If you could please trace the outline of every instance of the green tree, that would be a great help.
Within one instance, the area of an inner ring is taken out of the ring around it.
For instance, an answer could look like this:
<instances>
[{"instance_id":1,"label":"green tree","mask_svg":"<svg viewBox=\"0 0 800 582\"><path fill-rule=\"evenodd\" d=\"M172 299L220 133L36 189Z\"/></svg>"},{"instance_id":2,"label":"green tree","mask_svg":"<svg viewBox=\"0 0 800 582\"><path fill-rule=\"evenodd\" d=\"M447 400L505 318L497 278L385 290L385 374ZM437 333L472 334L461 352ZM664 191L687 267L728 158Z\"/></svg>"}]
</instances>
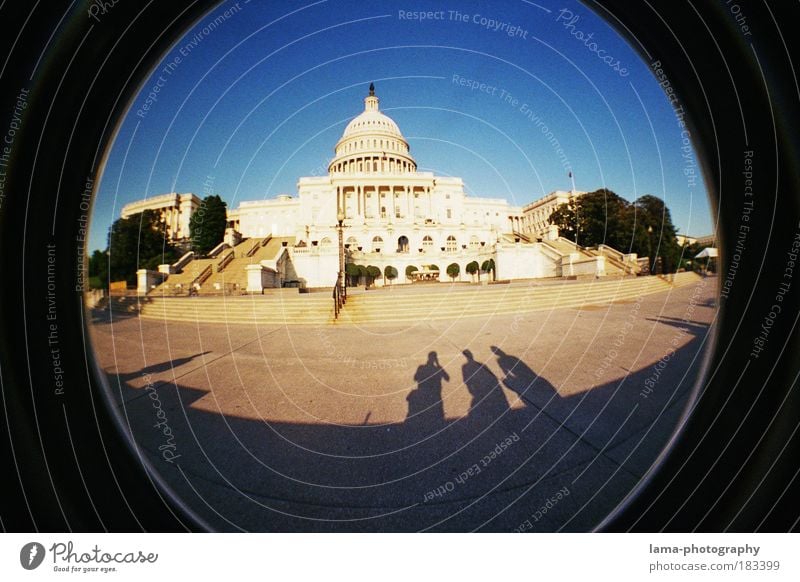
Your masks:
<instances>
[{"instance_id":1,"label":"green tree","mask_svg":"<svg viewBox=\"0 0 800 582\"><path fill-rule=\"evenodd\" d=\"M560 204L551 214L548 221L558 227L559 236L566 238L574 242L576 239L577 217L575 200Z\"/></svg>"},{"instance_id":2,"label":"green tree","mask_svg":"<svg viewBox=\"0 0 800 582\"><path fill-rule=\"evenodd\" d=\"M350 279L350 286L354 286L358 284L358 280L362 274L362 267L356 264L352 263L345 263L345 273Z\"/></svg>"},{"instance_id":3,"label":"green tree","mask_svg":"<svg viewBox=\"0 0 800 582\"><path fill-rule=\"evenodd\" d=\"M108 281L126 280L130 284L136 284L136 271L141 268L146 269L156 269L159 264L171 263L179 258L179 251L169 240L166 235L166 227L161 218L160 212L153 210L145 210L144 212L132 215L127 218L120 218L113 223L109 233L108 244Z\"/></svg>"},{"instance_id":4,"label":"green tree","mask_svg":"<svg viewBox=\"0 0 800 582\"><path fill-rule=\"evenodd\" d=\"M377 279L381 277L381 270L376 266L371 265L366 267L366 273L368 282L367 286L373 282Z\"/></svg>"},{"instance_id":5,"label":"green tree","mask_svg":"<svg viewBox=\"0 0 800 582\"><path fill-rule=\"evenodd\" d=\"M474 277L477 272L478 275L478 281L480 281L480 269L479 265L477 261L472 261L466 265L465 269L467 273Z\"/></svg>"},{"instance_id":6,"label":"green tree","mask_svg":"<svg viewBox=\"0 0 800 582\"><path fill-rule=\"evenodd\" d=\"M414 279L413 278L413 274L414 272L420 270L414 265L408 265L405 270L405 274L407 279L410 280Z\"/></svg>"},{"instance_id":7,"label":"green tree","mask_svg":"<svg viewBox=\"0 0 800 582\"><path fill-rule=\"evenodd\" d=\"M89 287L92 289L107 288L109 280L108 277L108 264L109 258L106 252L96 249L89 258L88 263L88 267Z\"/></svg>"},{"instance_id":8,"label":"green tree","mask_svg":"<svg viewBox=\"0 0 800 582\"><path fill-rule=\"evenodd\" d=\"M670 211L661 199L652 195L643 195L635 201L632 206L634 210L631 227L634 233L631 249L641 256L646 256L650 258L650 273L663 272L668 273L675 272L678 268L681 256L681 248L677 241L676 230L672 222Z\"/></svg>"},{"instance_id":9,"label":"green tree","mask_svg":"<svg viewBox=\"0 0 800 582\"><path fill-rule=\"evenodd\" d=\"M559 228L559 235L585 247L605 244L626 253L631 246L630 204L611 190L600 189L572 199L568 204L562 204L550 215L550 222Z\"/></svg>"},{"instance_id":10,"label":"green tree","mask_svg":"<svg viewBox=\"0 0 800 582\"><path fill-rule=\"evenodd\" d=\"M223 240L227 221L226 203L217 195L209 195L203 199L199 207L192 215L190 219L190 226L191 247L198 255L205 255Z\"/></svg>"},{"instance_id":11,"label":"green tree","mask_svg":"<svg viewBox=\"0 0 800 582\"><path fill-rule=\"evenodd\" d=\"M455 278L459 276L460 270L460 266L456 263L451 263L446 269L447 275L451 277L451 280L455 280Z\"/></svg>"},{"instance_id":12,"label":"green tree","mask_svg":"<svg viewBox=\"0 0 800 582\"><path fill-rule=\"evenodd\" d=\"M390 282L397 278L398 272L396 268L392 266L386 266L384 270L384 276L386 280Z\"/></svg>"},{"instance_id":13,"label":"green tree","mask_svg":"<svg viewBox=\"0 0 800 582\"><path fill-rule=\"evenodd\" d=\"M487 273L491 272L493 281L495 278L495 264L493 259L488 259L483 262L481 266L481 270Z\"/></svg>"}]
</instances>

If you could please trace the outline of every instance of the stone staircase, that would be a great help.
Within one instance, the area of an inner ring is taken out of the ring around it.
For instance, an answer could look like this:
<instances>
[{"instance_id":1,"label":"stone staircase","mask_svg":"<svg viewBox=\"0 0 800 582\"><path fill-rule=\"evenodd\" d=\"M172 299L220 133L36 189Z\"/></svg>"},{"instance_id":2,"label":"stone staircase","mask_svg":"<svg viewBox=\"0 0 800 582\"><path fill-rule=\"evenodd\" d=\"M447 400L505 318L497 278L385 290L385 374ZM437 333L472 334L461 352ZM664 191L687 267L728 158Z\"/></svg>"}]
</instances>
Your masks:
<instances>
[{"instance_id":1,"label":"stone staircase","mask_svg":"<svg viewBox=\"0 0 800 582\"><path fill-rule=\"evenodd\" d=\"M272 260L276 258L285 241L288 245L294 243L294 237L268 237L266 238L252 238L239 244L233 249L234 257L221 269L213 273L205 282L199 291L200 295L241 294L245 293L247 285L247 276L246 265L257 264L265 260Z\"/></svg>"},{"instance_id":2,"label":"stone staircase","mask_svg":"<svg viewBox=\"0 0 800 582\"><path fill-rule=\"evenodd\" d=\"M192 297L158 297L148 296L146 301L140 304L140 318L173 321L179 322L272 325L303 324L327 324L333 320L333 302L329 292L300 294L297 289L278 289L261 295L242 296Z\"/></svg>"},{"instance_id":3,"label":"stone staircase","mask_svg":"<svg viewBox=\"0 0 800 582\"><path fill-rule=\"evenodd\" d=\"M367 292L352 292L338 320L334 320L332 298L329 291L301 294L295 289L267 290L264 295L243 296L187 297L149 296L135 306L127 305L127 311L137 307L142 318L172 321L267 325L324 324L349 325L407 323L437 320L452 320L467 317L483 317L607 305L614 302L633 302L640 296L658 293L693 284L701 279L696 273L687 272L672 276L672 280L659 277L622 278L610 280L564 282L560 281L495 285L442 284L418 286L412 285L378 289Z\"/></svg>"},{"instance_id":4,"label":"stone staircase","mask_svg":"<svg viewBox=\"0 0 800 582\"><path fill-rule=\"evenodd\" d=\"M598 256L604 256L606 260L605 262L606 276L619 276L631 274L631 268L626 266L622 260L622 254L610 247L604 246L601 250L587 249L579 247L574 242L562 237L552 240L544 240L543 244L556 251L563 256L576 253L583 258L590 258Z\"/></svg>"},{"instance_id":5,"label":"stone staircase","mask_svg":"<svg viewBox=\"0 0 800 582\"><path fill-rule=\"evenodd\" d=\"M467 317L487 317L495 315L510 315L557 309L604 305L614 302L632 301L642 295L654 294L694 283L700 279L698 275L688 272L675 275L672 282L660 277L625 278L554 284L518 284L481 286L445 285L416 290L395 288L391 290L385 288L364 294L350 295L339 319L339 323L411 323L419 321L449 320Z\"/></svg>"},{"instance_id":6,"label":"stone staircase","mask_svg":"<svg viewBox=\"0 0 800 582\"><path fill-rule=\"evenodd\" d=\"M210 267L213 273L214 265L220 260L217 258L205 258L203 259L193 259L183 267L180 273L170 275L167 280L154 289L150 294L156 296L188 294L194 282L204 278L207 274L206 269ZM200 281L201 286L204 281Z\"/></svg>"}]
</instances>

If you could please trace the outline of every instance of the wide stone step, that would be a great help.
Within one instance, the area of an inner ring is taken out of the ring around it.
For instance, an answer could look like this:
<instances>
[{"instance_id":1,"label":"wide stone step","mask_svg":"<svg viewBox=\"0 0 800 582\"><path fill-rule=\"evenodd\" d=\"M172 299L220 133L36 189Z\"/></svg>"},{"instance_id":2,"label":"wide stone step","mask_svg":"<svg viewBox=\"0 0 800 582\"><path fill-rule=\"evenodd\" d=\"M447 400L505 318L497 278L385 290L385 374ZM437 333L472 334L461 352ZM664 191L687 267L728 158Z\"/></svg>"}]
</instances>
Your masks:
<instances>
[{"instance_id":1,"label":"wide stone step","mask_svg":"<svg viewBox=\"0 0 800 582\"><path fill-rule=\"evenodd\" d=\"M449 320L467 317L486 317L569 308L601 307L616 302L631 302L643 295L665 292L698 281L699 277L691 272L675 276L671 281L654 277L566 283L561 285L501 286L494 287L476 286L472 288L442 287L421 291L415 289L379 290L351 295L336 324L360 324L411 323L434 320ZM280 292L273 295L241 297L149 297L137 303L135 298L126 298L113 309L130 309L139 305L141 317L171 321L267 325L324 324L334 321L332 299L328 293L302 295Z\"/></svg>"}]
</instances>

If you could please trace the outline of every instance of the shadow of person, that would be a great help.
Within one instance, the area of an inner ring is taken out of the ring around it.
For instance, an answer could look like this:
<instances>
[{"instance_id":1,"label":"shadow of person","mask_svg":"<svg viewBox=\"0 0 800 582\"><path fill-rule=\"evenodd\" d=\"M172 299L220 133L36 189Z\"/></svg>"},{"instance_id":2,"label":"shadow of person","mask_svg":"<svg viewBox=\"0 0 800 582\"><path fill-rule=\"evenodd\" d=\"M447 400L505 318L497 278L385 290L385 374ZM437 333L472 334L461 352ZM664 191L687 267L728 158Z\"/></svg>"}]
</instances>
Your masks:
<instances>
[{"instance_id":1,"label":"shadow of person","mask_svg":"<svg viewBox=\"0 0 800 582\"><path fill-rule=\"evenodd\" d=\"M487 417L493 419L499 417L509 410L509 404L503 392L498 379L484 364L475 360L470 350L464 350L462 353L468 361L462 365L463 380L472 398L469 409L468 417Z\"/></svg>"},{"instance_id":2,"label":"shadow of person","mask_svg":"<svg viewBox=\"0 0 800 582\"><path fill-rule=\"evenodd\" d=\"M440 425L444 423L444 411L441 397L442 387L442 381L450 381L449 374L439 365L437 352L433 351L428 354L428 361L417 368L414 379L417 383L417 388L413 390L407 395L408 407L407 420L428 425Z\"/></svg>"},{"instance_id":3,"label":"shadow of person","mask_svg":"<svg viewBox=\"0 0 800 582\"><path fill-rule=\"evenodd\" d=\"M529 405L533 405L539 408L543 408L553 401L558 395L553 385L539 376L522 360L505 352L497 346L491 346L491 350L497 357L498 365L505 376L502 381L506 387L518 394L522 401Z\"/></svg>"}]
</instances>

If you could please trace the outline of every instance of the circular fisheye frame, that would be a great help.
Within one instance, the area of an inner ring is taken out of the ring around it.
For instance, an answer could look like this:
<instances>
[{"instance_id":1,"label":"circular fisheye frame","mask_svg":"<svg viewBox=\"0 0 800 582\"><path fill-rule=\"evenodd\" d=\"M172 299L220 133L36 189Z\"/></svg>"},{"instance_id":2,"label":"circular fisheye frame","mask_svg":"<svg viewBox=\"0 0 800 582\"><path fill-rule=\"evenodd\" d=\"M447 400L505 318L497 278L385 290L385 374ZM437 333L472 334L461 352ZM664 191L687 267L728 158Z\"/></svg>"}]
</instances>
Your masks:
<instances>
[{"instance_id":1,"label":"circular fisheye frame","mask_svg":"<svg viewBox=\"0 0 800 582\"><path fill-rule=\"evenodd\" d=\"M189 8L91 3L85 10L35 18L8 10L7 22L20 31L4 68L0 201L3 273L1 368L16 509L2 520L10 530L354 532L434 531L529 532L592 531L786 531L796 528L791 453L796 450L797 294L794 271L800 246L796 153L793 126L797 97L778 7L729 4L651 6L616 2L474 2L437 6L390 2L364 9L345 2L198 3ZM44 546L30 542L20 552L21 567L33 569L44 559Z\"/></svg>"}]
</instances>

